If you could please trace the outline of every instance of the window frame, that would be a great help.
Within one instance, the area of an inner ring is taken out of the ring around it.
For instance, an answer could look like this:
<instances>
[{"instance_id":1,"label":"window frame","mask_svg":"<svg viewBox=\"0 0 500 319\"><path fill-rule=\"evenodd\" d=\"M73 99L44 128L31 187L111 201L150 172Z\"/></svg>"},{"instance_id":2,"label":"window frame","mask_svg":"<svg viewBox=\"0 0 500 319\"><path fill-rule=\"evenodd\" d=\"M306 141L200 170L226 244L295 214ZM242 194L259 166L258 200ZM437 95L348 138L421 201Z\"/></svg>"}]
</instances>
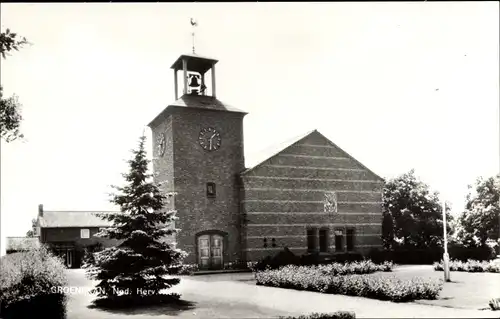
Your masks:
<instances>
[{"instance_id":1,"label":"window frame","mask_svg":"<svg viewBox=\"0 0 500 319\"><path fill-rule=\"evenodd\" d=\"M90 237L90 229L88 228L81 228L80 231L80 238L83 239L89 239ZM86 232L87 230L88 236L86 237L83 235L85 230Z\"/></svg>"},{"instance_id":2,"label":"window frame","mask_svg":"<svg viewBox=\"0 0 500 319\"><path fill-rule=\"evenodd\" d=\"M356 231L354 227L351 227L346 229L346 251L350 252L355 251L355 237ZM349 244L349 238L351 238L351 242L352 246L350 249ZM348 232L352 231L352 236L349 236Z\"/></svg>"},{"instance_id":3,"label":"window frame","mask_svg":"<svg viewBox=\"0 0 500 319\"><path fill-rule=\"evenodd\" d=\"M335 252L345 252L344 233L344 229L340 228L336 228L334 232L335 248ZM338 249L338 246L337 241L339 237L340 239L340 249ZM340 235L339 233L340 231Z\"/></svg>"},{"instance_id":4,"label":"window frame","mask_svg":"<svg viewBox=\"0 0 500 319\"><path fill-rule=\"evenodd\" d=\"M320 228L318 234L318 244L319 252L322 253L328 253L329 251L329 238L330 230L327 228ZM322 246L322 239L323 237L324 242ZM323 234L324 236L321 235Z\"/></svg>"},{"instance_id":5,"label":"window frame","mask_svg":"<svg viewBox=\"0 0 500 319\"><path fill-rule=\"evenodd\" d=\"M318 251L318 231L316 227L307 227L306 232L307 248L307 252L309 253L313 253Z\"/></svg>"},{"instance_id":6,"label":"window frame","mask_svg":"<svg viewBox=\"0 0 500 319\"><path fill-rule=\"evenodd\" d=\"M206 194L207 198L216 198L216 186L214 182L207 182L206 185ZM210 190L212 187L213 191L211 192Z\"/></svg>"}]
</instances>

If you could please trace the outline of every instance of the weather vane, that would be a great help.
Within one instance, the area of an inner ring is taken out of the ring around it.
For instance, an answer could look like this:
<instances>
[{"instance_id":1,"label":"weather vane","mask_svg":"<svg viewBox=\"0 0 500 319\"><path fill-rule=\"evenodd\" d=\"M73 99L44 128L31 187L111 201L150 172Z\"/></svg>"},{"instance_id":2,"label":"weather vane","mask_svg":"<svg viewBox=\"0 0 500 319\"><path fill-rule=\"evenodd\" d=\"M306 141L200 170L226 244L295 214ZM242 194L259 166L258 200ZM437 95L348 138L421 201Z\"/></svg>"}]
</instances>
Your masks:
<instances>
[{"instance_id":1,"label":"weather vane","mask_svg":"<svg viewBox=\"0 0 500 319\"><path fill-rule=\"evenodd\" d=\"M198 24L196 20L192 18L191 18L190 22L193 29L192 32L192 46L193 54L195 54L195 28Z\"/></svg>"}]
</instances>

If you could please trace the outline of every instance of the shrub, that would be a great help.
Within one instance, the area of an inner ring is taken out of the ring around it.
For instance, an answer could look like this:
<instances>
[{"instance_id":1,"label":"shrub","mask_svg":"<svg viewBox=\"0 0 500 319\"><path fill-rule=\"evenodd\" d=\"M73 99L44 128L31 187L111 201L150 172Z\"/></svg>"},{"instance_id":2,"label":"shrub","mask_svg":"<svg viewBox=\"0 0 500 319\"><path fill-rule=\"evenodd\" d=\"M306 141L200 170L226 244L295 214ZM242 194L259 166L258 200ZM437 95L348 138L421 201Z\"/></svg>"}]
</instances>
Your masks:
<instances>
[{"instance_id":1,"label":"shrub","mask_svg":"<svg viewBox=\"0 0 500 319\"><path fill-rule=\"evenodd\" d=\"M338 312L330 313L313 313L309 315L303 315L296 317L288 316L290 317L278 317L281 319L355 319L356 317L354 312L340 311L336 311Z\"/></svg>"},{"instance_id":2,"label":"shrub","mask_svg":"<svg viewBox=\"0 0 500 319\"><path fill-rule=\"evenodd\" d=\"M230 262L224 266L224 269L231 270L249 270L249 263L239 260L238 260L234 262Z\"/></svg>"},{"instance_id":3,"label":"shrub","mask_svg":"<svg viewBox=\"0 0 500 319\"><path fill-rule=\"evenodd\" d=\"M396 247L395 249L389 250L372 249L368 254L368 258L376 263L381 263L385 261L392 261L398 264L432 264L441 260L443 256L444 251L442 247L435 247L423 249ZM474 248L466 247L458 243L449 243L448 250L450 259L465 261L471 259L481 261L496 259L495 249L487 245Z\"/></svg>"},{"instance_id":4,"label":"shrub","mask_svg":"<svg viewBox=\"0 0 500 319\"><path fill-rule=\"evenodd\" d=\"M449 254L451 259L463 261L468 261L469 259L481 261L487 261L495 259L496 255L495 248L485 245L478 247L466 247L459 243L451 243L448 247Z\"/></svg>"},{"instance_id":5,"label":"shrub","mask_svg":"<svg viewBox=\"0 0 500 319\"><path fill-rule=\"evenodd\" d=\"M495 311L498 310L500 310L500 298L494 298L490 300L489 303L490 308Z\"/></svg>"},{"instance_id":6,"label":"shrub","mask_svg":"<svg viewBox=\"0 0 500 319\"><path fill-rule=\"evenodd\" d=\"M449 265L450 271L471 272L483 272L500 273L500 264L494 261L485 261L469 260L465 262L458 260L450 260ZM435 262L433 266L435 271L444 271L444 265L442 259L440 262Z\"/></svg>"},{"instance_id":7,"label":"shrub","mask_svg":"<svg viewBox=\"0 0 500 319\"><path fill-rule=\"evenodd\" d=\"M333 256L333 261L336 262L343 263L347 262L360 261L364 260L364 256L359 253L349 252L345 253L335 254Z\"/></svg>"},{"instance_id":8,"label":"shrub","mask_svg":"<svg viewBox=\"0 0 500 319\"><path fill-rule=\"evenodd\" d=\"M327 264L334 263L343 263L357 261L361 261L364 259L362 255L358 253L349 252L345 253L325 254L311 253L300 256L299 260L294 264L305 266Z\"/></svg>"},{"instance_id":9,"label":"shrub","mask_svg":"<svg viewBox=\"0 0 500 319\"><path fill-rule=\"evenodd\" d=\"M98 252L103 250L103 245L98 242L82 249L83 253L82 264L82 268L88 268L92 266L95 262L95 257L94 253Z\"/></svg>"},{"instance_id":10,"label":"shrub","mask_svg":"<svg viewBox=\"0 0 500 319\"><path fill-rule=\"evenodd\" d=\"M25 252L16 253L7 255L1 258L0 264L2 271L2 276L0 282L0 296L1 312L5 318L30 318L35 317L40 313L49 314L49 317L58 318L64 316L66 299L65 295L61 293L57 293L57 287L62 287L66 285L65 268L60 259L54 256L44 247L41 247Z\"/></svg>"},{"instance_id":11,"label":"shrub","mask_svg":"<svg viewBox=\"0 0 500 319\"><path fill-rule=\"evenodd\" d=\"M188 275L188 276L192 275L199 270L198 264L183 264L180 270L179 271L178 275Z\"/></svg>"},{"instance_id":12,"label":"shrub","mask_svg":"<svg viewBox=\"0 0 500 319\"><path fill-rule=\"evenodd\" d=\"M443 285L442 281L429 280L427 281L421 278L414 278L410 280L403 280L396 277L376 277L368 275L356 275L334 276L330 274L326 274L321 267L299 267L291 265L277 270L268 270L256 272L255 276L258 285L262 285L303 290L307 290L319 292L364 297L382 300L389 300L397 302L403 302L412 301L418 299L436 299L442 289Z\"/></svg>"},{"instance_id":13,"label":"shrub","mask_svg":"<svg viewBox=\"0 0 500 319\"><path fill-rule=\"evenodd\" d=\"M267 269L277 269L284 266L289 265L296 265L300 264L301 258L297 256L286 247L277 254L273 256L268 256L256 263L253 267L254 270L259 271Z\"/></svg>"},{"instance_id":14,"label":"shrub","mask_svg":"<svg viewBox=\"0 0 500 319\"><path fill-rule=\"evenodd\" d=\"M394 264L390 262L386 262L383 264L378 265L368 260L356 262L341 264L343 263L335 263L324 265L319 265L318 268L323 274L336 276L337 275L360 274L368 274L373 273L379 271L384 271L389 272L393 270Z\"/></svg>"},{"instance_id":15,"label":"shrub","mask_svg":"<svg viewBox=\"0 0 500 319\"><path fill-rule=\"evenodd\" d=\"M286 247L284 249L274 256L268 256L256 263L250 263L247 265L248 269L255 271L260 271L268 269L278 269L285 266L290 265L304 266L323 265L335 263L345 263L364 260L364 258L361 254L352 252L331 254L308 253L301 256L297 256Z\"/></svg>"},{"instance_id":16,"label":"shrub","mask_svg":"<svg viewBox=\"0 0 500 319\"><path fill-rule=\"evenodd\" d=\"M250 270L255 271L256 269L257 262L249 261L251 262L247 262L247 268Z\"/></svg>"}]
</instances>

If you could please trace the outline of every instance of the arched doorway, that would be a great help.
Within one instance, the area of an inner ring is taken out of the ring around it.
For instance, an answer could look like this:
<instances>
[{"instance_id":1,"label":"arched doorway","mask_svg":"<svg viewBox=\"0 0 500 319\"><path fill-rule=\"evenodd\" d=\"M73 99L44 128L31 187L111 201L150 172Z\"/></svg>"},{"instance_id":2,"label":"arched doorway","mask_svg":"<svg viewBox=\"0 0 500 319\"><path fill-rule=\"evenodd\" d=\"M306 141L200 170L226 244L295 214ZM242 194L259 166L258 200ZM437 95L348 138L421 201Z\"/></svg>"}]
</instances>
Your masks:
<instances>
[{"instance_id":1,"label":"arched doorway","mask_svg":"<svg viewBox=\"0 0 500 319\"><path fill-rule=\"evenodd\" d=\"M205 233L197 237L197 248L198 264L200 269L219 269L223 268L223 256L224 246L223 237L221 234L211 233Z\"/></svg>"}]
</instances>

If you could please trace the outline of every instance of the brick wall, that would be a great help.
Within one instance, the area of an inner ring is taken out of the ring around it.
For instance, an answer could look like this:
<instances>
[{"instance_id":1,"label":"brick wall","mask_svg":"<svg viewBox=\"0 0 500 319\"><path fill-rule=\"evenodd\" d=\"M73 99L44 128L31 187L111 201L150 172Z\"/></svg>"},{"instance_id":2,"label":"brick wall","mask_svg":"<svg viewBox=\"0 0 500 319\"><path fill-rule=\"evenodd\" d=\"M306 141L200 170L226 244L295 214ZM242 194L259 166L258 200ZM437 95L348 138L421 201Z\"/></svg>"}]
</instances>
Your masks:
<instances>
[{"instance_id":1,"label":"brick wall","mask_svg":"<svg viewBox=\"0 0 500 319\"><path fill-rule=\"evenodd\" d=\"M311 227L325 227L329 229L329 252L335 252L334 231L342 228L344 232L343 244L345 249L345 232L347 228L355 228L355 251L365 253L372 248L381 246L382 195L383 185L378 177L358 163L342 150L331 143L319 133L315 131L297 143L260 165L242 175L242 212L244 216L243 239L243 246L247 260L256 260L268 255L274 254L285 246L299 254L305 253L307 249L306 228ZM324 213L324 197L326 191L335 191L337 195L338 209L336 214ZM272 248L272 238L277 246ZM263 247L266 238L267 248Z\"/></svg>"},{"instance_id":2,"label":"brick wall","mask_svg":"<svg viewBox=\"0 0 500 319\"><path fill-rule=\"evenodd\" d=\"M175 191L174 178L174 155L173 132L173 127L172 123L173 119L173 115L168 113L162 113L163 117L156 120L156 126L152 127L153 164L154 180L155 182L160 184L160 189L164 194ZM158 147L158 141L162 133L165 135L165 149L163 155L160 155ZM165 205L165 210L171 210L175 208L175 198L170 198ZM163 239L167 242L172 243L176 240L175 235Z\"/></svg>"},{"instance_id":3,"label":"brick wall","mask_svg":"<svg viewBox=\"0 0 500 319\"><path fill-rule=\"evenodd\" d=\"M77 245L86 246L99 242L105 247L115 246L119 241L103 238L94 237L99 231L98 227L85 228L73 227L68 227L66 228L41 228L41 242L50 244L65 243L71 242ZM81 229L89 229L90 238L81 238Z\"/></svg>"}]
</instances>

